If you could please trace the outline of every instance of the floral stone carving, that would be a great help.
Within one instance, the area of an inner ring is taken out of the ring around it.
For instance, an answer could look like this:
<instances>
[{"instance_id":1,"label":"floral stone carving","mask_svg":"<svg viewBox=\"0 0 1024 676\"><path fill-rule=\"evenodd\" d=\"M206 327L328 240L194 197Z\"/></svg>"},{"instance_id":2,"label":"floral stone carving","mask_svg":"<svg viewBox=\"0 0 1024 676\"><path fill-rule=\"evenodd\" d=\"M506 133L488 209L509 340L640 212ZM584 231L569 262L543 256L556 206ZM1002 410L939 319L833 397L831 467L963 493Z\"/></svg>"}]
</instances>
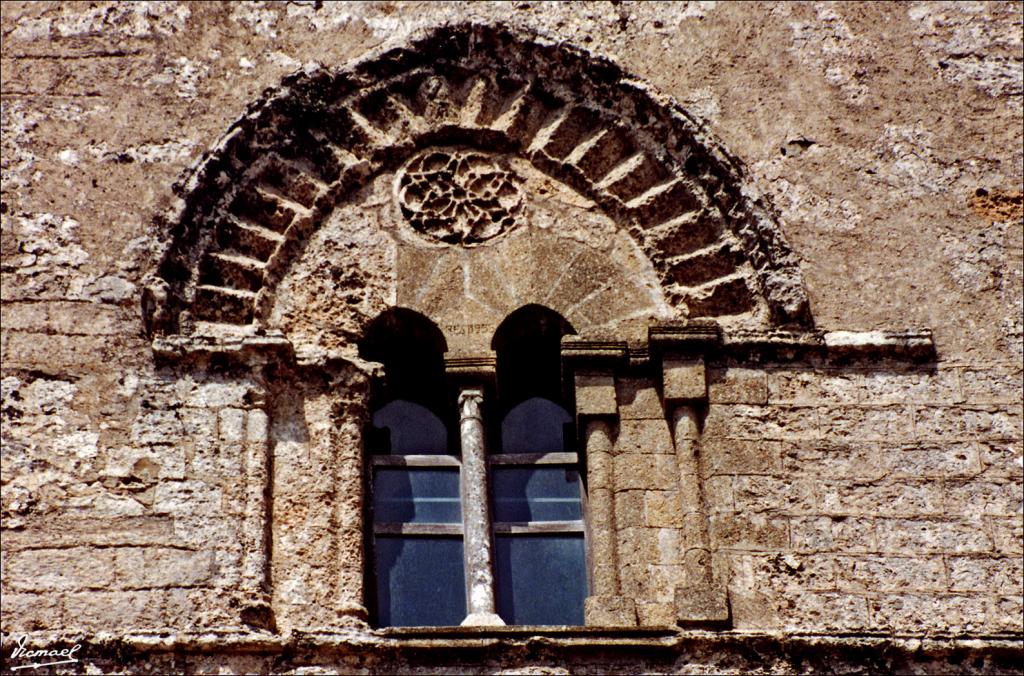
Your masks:
<instances>
[{"instance_id":1,"label":"floral stone carving","mask_svg":"<svg viewBox=\"0 0 1024 676\"><path fill-rule=\"evenodd\" d=\"M486 241L514 227L522 202L521 179L494 157L479 152L455 149L432 149L413 157L400 173L397 182L397 199L403 214L415 230L433 240L452 244L471 245Z\"/></svg>"}]
</instances>

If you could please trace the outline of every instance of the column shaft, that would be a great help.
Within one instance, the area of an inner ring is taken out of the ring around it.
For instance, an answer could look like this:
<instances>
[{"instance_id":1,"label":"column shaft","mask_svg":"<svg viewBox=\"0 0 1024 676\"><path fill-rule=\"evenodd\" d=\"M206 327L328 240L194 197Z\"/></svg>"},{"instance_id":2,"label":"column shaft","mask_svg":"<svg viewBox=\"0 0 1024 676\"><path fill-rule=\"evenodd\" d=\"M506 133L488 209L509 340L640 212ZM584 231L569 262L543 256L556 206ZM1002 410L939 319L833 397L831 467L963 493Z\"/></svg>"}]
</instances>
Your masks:
<instances>
[{"instance_id":1,"label":"column shaft","mask_svg":"<svg viewBox=\"0 0 1024 676\"><path fill-rule=\"evenodd\" d=\"M710 544L708 537L703 490L700 474L700 457L699 413L693 406L683 404L675 407L672 414L675 447L680 475L680 496L683 520L683 552L689 577L699 579L688 579L687 584L697 584L711 581Z\"/></svg>"},{"instance_id":2,"label":"column shaft","mask_svg":"<svg viewBox=\"0 0 1024 676\"><path fill-rule=\"evenodd\" d=\"M589 534L591 539L592 577L592 595L597 596L617 596L619 592L618 563L614 509L612 454L612 431L607 421L591 420L586 423L585 431L588 483Z\"/></svg>"},{"instance_id":3,"label":"column shaft","mask_svg":"<svg viewBox=\"0 0 1024 676\"><path fill-rule=\"evenodd\" d=\"M462 625L504 625L503 621L497 616L494 591L492 542L490 533L491 523L488 495L487 462L485 443L485 430L480 410L483 397L482 388L466 388L461 391L459 397L461 450L462 454L461 489L464 531L464 553L468 614Z\"/></svg>"}]
</instances>

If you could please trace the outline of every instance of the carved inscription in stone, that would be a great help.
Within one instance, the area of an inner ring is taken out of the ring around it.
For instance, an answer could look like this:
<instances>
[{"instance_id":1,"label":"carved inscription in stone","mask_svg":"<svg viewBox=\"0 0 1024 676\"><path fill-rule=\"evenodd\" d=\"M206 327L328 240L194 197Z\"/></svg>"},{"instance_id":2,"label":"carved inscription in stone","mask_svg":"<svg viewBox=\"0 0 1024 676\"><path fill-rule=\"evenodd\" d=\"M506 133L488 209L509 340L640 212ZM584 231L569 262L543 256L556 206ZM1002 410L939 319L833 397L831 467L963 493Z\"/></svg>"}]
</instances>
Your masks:
<instances>
[{"instance_id":1,"label":"carved inscription in stone","mask_svg":"<svg viewBox=\"0 0 1024 676\"><path fill-rule=\"evenodd\" d=\"M471 245L486 241L514 227L517 214L522 204L521 179L494 156L474 151L455 149L430 149L414 157L400 172L397 181L397 199L403 214L415 230L433 240L452 244Z\"/></svg>"}]
</instances>

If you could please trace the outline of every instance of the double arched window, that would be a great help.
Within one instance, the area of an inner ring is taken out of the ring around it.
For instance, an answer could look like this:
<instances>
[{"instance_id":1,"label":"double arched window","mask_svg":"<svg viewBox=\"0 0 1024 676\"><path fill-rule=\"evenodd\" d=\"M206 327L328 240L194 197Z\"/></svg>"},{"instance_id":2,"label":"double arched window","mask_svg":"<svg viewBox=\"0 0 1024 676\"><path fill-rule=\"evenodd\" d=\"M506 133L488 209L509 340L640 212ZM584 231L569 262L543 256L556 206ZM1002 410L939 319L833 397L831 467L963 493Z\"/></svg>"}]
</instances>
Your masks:
<instances>
[{"instance_id":1,"label":"double arched window","mask_svg":"<svg viewBox=\"0 0 1024 676\"><path fill-rule=\"evenodd\" d=\"M368 438L375 621L381 626L440 626L464 624L582 625L587 585L582 482L570 416L559 372L559 339L572 329L556 313L531 305L509 316L495 334L496 380L461 387L444 379L438 343L425 318L406 311L397 311L400 321L385 320L388 336L381 336L379 325L368 334L365 353L385 363L385 377L374 396L379 405L373 413Z\"/></svg>"}]
</instances>

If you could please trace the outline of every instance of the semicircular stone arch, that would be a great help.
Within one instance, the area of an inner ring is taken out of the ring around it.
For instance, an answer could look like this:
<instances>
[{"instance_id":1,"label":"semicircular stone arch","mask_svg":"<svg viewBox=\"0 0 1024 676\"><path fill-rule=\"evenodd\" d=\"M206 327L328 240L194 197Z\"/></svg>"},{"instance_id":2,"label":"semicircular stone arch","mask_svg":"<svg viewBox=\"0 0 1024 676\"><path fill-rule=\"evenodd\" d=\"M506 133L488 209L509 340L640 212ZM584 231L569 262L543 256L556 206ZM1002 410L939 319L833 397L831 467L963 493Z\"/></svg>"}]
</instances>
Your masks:
<instances>
[{"instance_id":1,"label":"semicircular stone arch","mask_svg":"<svg viewBox=\"0 0 1024 676\"><path fill-rule=\"evenodd\" d=\"M171 244L145 302L151 330L161 333L190 333L199 322L225 326L267 328L279 286L331 214L356 200L372 182L401 171L404 183L397 186L404 209L417 211L437 196L428 195L439 162L422 155L435 147L458 156L451 172L473 171L477 185L489 185L488 199L462 214L465 227L449 232L431 214L410 219L438 248L470 248L501 240L504 226L515 222L516 199L502 199L499 170L485 166L490 155L509 156L572 190L599 208L647 259L667 306L677 318L707 317L762 326L811 326L811 318L796 258L784 240L774 211L745 179L741 165L679 106L650 92L612 63L570 46L520 36L503 27L468 25L441 27L404 48L385 51L340 72L322 68L293 75L252 105L178 189L184 204L171 223Z\"/></svg>"}]
</instances>

